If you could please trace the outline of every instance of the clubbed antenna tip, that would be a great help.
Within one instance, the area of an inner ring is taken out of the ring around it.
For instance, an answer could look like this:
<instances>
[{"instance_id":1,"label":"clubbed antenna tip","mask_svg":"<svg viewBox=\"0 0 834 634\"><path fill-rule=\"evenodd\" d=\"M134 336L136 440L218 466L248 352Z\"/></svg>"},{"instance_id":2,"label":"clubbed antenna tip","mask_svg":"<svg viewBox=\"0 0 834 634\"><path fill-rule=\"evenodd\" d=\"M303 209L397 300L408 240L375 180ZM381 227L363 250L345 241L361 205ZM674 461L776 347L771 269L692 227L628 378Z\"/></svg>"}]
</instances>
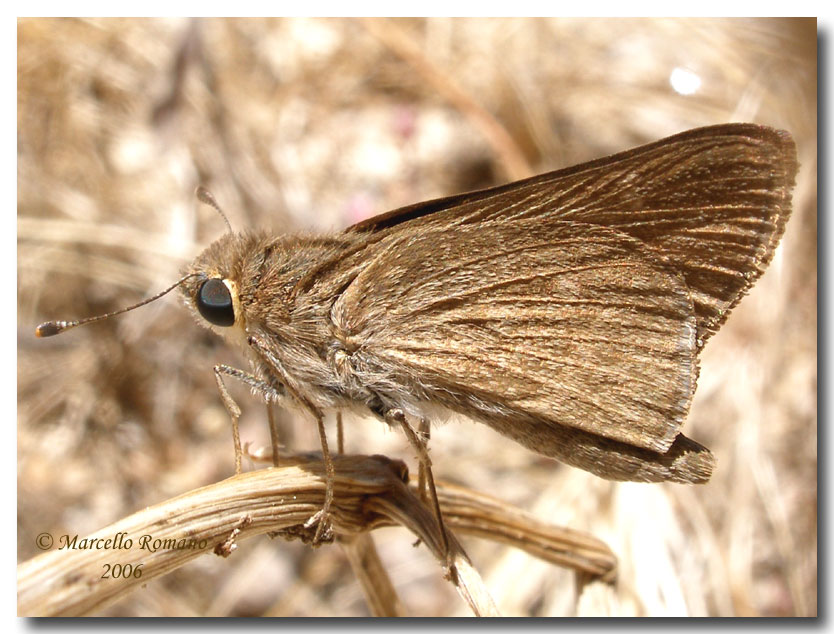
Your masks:
<instances>
[{"instance_id":1,"label":"clubbed antenna tip","mask_svg":"<svg viewBox=\"0 0 834 634\"><path fill-rule=\"evenodd\" d=\"M198 200L212 207L219 213L226 223L229 233L233 233L231 225L227 217L217 202L213 195L208 189L201 185L200 185L195 189L195 194Z\"/></svg>"},{"instance_id":2,"label":"clubbed antenna tip","mask_svg":"<svg viewBox=\"0 0 834 634\"><path fill-rule=\"evenodd\" d=\"M48 321L37 326L35 335L40 338L54 336L75 325L79 322L52 321Z\"/></svg>"}]
</instances>

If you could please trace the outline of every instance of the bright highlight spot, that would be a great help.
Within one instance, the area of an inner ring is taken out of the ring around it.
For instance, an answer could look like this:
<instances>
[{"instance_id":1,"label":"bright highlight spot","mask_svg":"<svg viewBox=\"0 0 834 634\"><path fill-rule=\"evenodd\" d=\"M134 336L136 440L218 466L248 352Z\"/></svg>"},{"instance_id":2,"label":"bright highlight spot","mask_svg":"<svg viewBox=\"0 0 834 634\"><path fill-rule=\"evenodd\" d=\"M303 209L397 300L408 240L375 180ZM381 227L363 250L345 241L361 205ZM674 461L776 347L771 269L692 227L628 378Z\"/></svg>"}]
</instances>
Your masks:
<instances>
[{"instance_id":1,"label":"bright highlight spot","mask_svg":"<svg viewBox=\"0 0 834 634\"><path fill-rule=\"evenodd\" d=\"M701 86L701 78L694 72L684 68L676 67L672 72L670 76L670 83L673 89L680 94L685 95L690 95L695 93Z\"/></svg>"}]
</instances>

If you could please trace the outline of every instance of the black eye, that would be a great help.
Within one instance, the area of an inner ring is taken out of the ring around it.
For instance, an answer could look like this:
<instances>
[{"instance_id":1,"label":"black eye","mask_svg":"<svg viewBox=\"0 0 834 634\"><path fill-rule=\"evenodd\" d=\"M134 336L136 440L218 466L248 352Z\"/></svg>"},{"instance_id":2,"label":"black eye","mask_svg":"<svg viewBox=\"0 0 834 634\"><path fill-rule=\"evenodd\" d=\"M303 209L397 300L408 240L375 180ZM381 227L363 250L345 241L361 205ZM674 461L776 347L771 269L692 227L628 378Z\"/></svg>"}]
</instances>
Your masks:
<instances>
[{"instance_id":1,"label":"black eye","mask_svg":"<svg viewBox=\"0 0 834 634\"><path fill-rule=\"evenodd\" d=\"M232 297L226 285L219 278L212 278L205 281L201 286L196 299L198 311L206 320L215 325L224 327L233 326L235 319Z\"/></svg>"}]
</instances>

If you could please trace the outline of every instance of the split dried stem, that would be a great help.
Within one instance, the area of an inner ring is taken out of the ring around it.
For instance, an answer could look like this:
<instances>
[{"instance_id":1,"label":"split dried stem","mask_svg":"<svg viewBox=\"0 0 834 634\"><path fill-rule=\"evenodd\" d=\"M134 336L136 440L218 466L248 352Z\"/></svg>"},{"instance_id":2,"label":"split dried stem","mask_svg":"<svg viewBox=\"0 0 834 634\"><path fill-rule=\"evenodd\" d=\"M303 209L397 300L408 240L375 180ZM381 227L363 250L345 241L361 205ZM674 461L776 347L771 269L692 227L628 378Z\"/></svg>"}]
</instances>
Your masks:
<instances>
[{"instance_id":1,"label":"split dried stem","mask_svg":"<svg viewBox=\"0 0 834 634\"><path fill-rule=\"evenodd\" d=\"M325 489L324 467L319 455L281 457L281 467L248 472L182 495L129 516L83 539L87 544L121 535L132 540L132 547L119 550L120 564L141 567L141 577L102 580L103 565L112 561L112 549L65 548L48 552L18 565L18 615L65 616L92 614L130 592L133 588L170 571L208 551L227 557L241 540L264 533L276 533L288 539L312 540L314 530L302 528L307 519L321 507ZM335 534L343 541L349 557L358 557L369 578L375 566L382 569L367 531L383 526L402 525L412 531L443 565L445 561L441 529L431 511L417 497L416 487L407 485L405 464L381 456L335 455L335 496L331 518ZM449 527L511 543L541 557L604 578L610 578L615 561L605 545L590 538L580 539L570 531L571 539L553 537L566 530L550 528L519 511L507 512L508 506L464 489L442 484L437 488ZM446 575L476 615L499 614L480 578L451 530L449 534L453 565ZM374 614L402 614L403 608L391 585L378 582L364 587ZM201 547L162 547L153 551L141 547L145 534L152 540L181 540ZM573 556L567 556L572 544L581 545Z\"/></svg>"}]
</instances>

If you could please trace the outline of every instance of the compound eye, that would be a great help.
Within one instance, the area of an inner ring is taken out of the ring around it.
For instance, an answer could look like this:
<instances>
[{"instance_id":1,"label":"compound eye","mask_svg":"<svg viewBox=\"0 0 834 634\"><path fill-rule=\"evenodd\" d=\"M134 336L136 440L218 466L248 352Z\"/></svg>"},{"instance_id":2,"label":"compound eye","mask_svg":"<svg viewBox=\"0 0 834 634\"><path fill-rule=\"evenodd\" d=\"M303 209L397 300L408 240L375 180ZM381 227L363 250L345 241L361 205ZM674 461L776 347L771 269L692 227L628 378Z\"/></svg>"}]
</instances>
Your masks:
<instances>
[{"instance_id":1,"label":"compound eye","mask_svg":"<svg viewBox=\"0 0 834 634\"><path fill-rule=\"evenodd\" d=\"M196 300L198 311L206 320L215 325L223 327L228 327L234 325L235 319L232 297L228 287L218 278L212 278L205 281L200 288Z\"/></svg>"}]
</instances>

